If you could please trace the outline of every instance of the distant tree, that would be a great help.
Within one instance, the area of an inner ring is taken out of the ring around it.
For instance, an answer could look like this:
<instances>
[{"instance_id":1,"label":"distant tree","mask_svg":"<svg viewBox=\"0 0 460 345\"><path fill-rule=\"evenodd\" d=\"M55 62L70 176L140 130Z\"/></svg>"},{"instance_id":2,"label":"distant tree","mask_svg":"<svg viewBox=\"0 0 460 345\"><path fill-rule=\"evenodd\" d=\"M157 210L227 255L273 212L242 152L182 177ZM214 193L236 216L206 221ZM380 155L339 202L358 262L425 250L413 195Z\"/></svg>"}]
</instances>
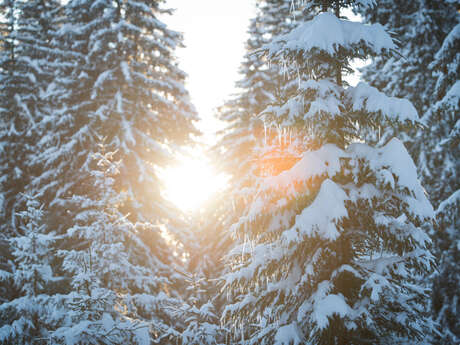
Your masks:
<instances>
[{"instance_id":1,"label":"distant tree","mask_svg":"<svg viewBox=\"0 0 460 345\"><path fill-rule=\"evenodd\" d=\"M393 139L380 148L363 143L362 129L396 125L409 127L418 122L416 109L409 101L390 97L363 83L351 88L343 80L343 74L352 71L350 61L375 56L391 56L397 54L397 46L380 24L366 25L341 19L340 12L345 5L360 6L368 1L331 1L313 1L323 13L267 44L263 49L272 63L294 66L304 77L297 92L282 105L272 106L265 114L266 125L287 128L280 134L281 144L289 141L289 128L302 134L302 155L294 164L267 167L264 177L258 180L257 189L242 216L232 227L239 236L242 244L229 253L231 272L222 277L231 302L226 308L224 318L234 325L233 333L243 332L245 344L399 344L423 340L434 329L426 307L429 300L428 293L422 281L432 270L434 258L429 249L431 241L423 229L433 218L433 210L417 178L416 167L401 141Z\"/></svg>"},{"instance_id":2,"label":"distant tree","mask_svg":"<svg viewBox=\"0 0 460 345\"><path fill-rule=\"evenodd\" d=\"M390 32L394 33L398 40L399 44L398 54L390 57L376 56L370 65L363 68L362 79L391 96L407 98L413 103L421 117L435 101L434 90L437 77L430 67L436 53L440 48L445 37L457 22L457 17L455 6L447 1L415 0L416 1L384 0L378 2L378 6L361 6L358 12L362 14L365 22L380 23ZM412 155L417 159L420 152L418 142L423 136L422 132L417 136L417 131L406 132L401 128L381 128L374 136L374 140L383 144L396 135L404 141Z\"/></svg>"},{"instance_id":3,"label":"distant tree","mask_svg":"<svg viewBox=\"0 0 460 345\"><path fill-rule=\"evenodd\" d=\"M43 93L52 77L52 72L49 66L56 52L50 48L53 36L52 32L56 17L60 7L59 1L51 1L35 0L31 1L11 0L0 1L0 125L0 173L1 177L0 214L1 219L0 232L4 237L10 233L17 233L15 221L15 215L19 208L24 206L26 201L21 205L20 197L23 193L33 171L28 164L27 156L35 151L35 145L39 138L36 125L44 115L45 107Z\"/></svg>"},{"instance_id":4,"label":"distant tree","mask_svg":"<svg viewBox=\"0 0 460 345\"><path fill-rule=\"evenodd\" d=\"M421 143L423 153L419 162L420 170L434 204L437 208L437 219L439 227L433 234L440 261L439 274L435 277L433 289L433 306L435 315L441 326L442 336L437 340L440 344L447 343L456 343L460 341L460 300L458 288L460 281L460 270L457 263L460 257L459 247L460 235L460 181L459 177L460 165L460 63L460 24L456 24L444 41L443 45L436 55L431 67L437 72L438 78L435 91L438 101L428 110L423 119L429 131L424 137Z\"/></svg>"},{"instance_id":5,"label":"distant tree","mask_svg":"<svg viewBox=\"0 0 460 345\"><path fill-rule=\"evenodd\" d=\"M372 64L364 68L362 77L366 81L390 95L409 99L414 105L420 114L425 113L431 105L434 98L433 91L437 78L429 67L447 35L457 21L455 6L447 1L414 0L416 1L384 0L379 2L377 6L360 7L365 22L380 23L388 30L395 34L401 47L398 51L399 54L391 57L385 57L379 56L374 59Z\"/></svg>"},{"instance_id":6,"label":"distant tree","mask_svg":"<svg viewBox=\"0 0 460 345\"><path fill-rule=\"evenodd\" d=\"M248 30L249 36L246 46L247 51L239 71L243 78L235 84L240 91L235 97L224 104L219 110L218 116L229 125L222 133L223 135L216 148L219 155L219 167L231 176L230 188L235 191L239 199L244 199L243 195L246 187L250 187L257 174L251 161L252 157L246 153L253 151L256 144L265 136L263 124L258 115L270 104L282 101L288 85L293 86L287 81L288 75L280 66L270 65L268 61L256 53L261 47L269 42L278 35L286 33L297 26L303 18L300 11L292 12L291 0L268 0L257 2L258 9L256 17L252 19Z\"/></svg>"}]
</instances>

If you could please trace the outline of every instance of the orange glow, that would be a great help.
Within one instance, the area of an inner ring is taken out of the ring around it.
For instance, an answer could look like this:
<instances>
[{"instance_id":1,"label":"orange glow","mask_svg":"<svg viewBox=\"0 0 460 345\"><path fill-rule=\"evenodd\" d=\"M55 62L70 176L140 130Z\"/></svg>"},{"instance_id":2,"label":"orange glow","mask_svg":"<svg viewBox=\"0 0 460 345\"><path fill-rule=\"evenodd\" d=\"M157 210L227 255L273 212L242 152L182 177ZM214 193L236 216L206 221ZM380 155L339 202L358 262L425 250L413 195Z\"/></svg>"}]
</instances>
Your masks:
<instances>
[{"instance_id":1,"label":"orange glow","mask_svg":"<svg viewBox=\"0 0 460 345\"><path fill-rule=\"evenodd\" d=\"M288 170L294 166L297 161L301 158L301 145L302 141L300 136L295 131L283 132L267 131L265 138L265 145L257 162L258 164L258 175L261 177L277 176L284 171Z\"/></svg>"}]
</instances>

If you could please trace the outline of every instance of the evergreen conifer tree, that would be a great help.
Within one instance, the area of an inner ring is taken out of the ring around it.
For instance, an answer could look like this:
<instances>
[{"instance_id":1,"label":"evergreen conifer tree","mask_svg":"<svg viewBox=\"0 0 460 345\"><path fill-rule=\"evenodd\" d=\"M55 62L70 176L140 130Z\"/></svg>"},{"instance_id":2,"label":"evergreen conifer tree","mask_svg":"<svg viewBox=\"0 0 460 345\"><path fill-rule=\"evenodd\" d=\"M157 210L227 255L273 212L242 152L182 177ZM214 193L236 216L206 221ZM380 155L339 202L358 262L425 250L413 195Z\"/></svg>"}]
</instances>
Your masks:
<instances>
[{"instance_id":1,"label":"evergreen conifer tree","mask_svg":"<svg viewBox=\"0 0 460 345\"><path fill-rule=\"evenodd\" d=\"M28 155L35 153L35 146L39 138L36 125L44 115L45 107L43 93L52 77L52 73L49 66L56 52L50 49L52 37L52 30L60 5L58 1L51 1L35 0L31 1L13 0L5 0L0 2L1 34L0 65L0 170L2 191L1 200L1 231L4 235L17 232L14 218L19 208L24 207L26 201L21 205L20 195L22 196L33 172L27 161Z\"/></svg>"},{"instance_id":2,"label":"evergreen conifer tree","mask_svg":"<svg viewBox=\"0 0 460 345\"><path fill-rule=\"evenodd\" d=\"M258 189L243 215L232 227L243 243L229 254L232 271L222 279L232 299L223 316L233 324L235 333L242 329L247 344L387 344L421 340L434 329L427 308L428 294L420 280L432 270L434 259L429 249L431 241L422 228L432 220L433 210L418 180L414 163L400 140L394 138L381 147L373 147L364 142L361 129L395 125L411 127L418 121L417 111L409 101L388 96L363 83L348 88L343 79L344 73L351 72L350 61L380 55L391 56L397 53L397 46L380 24L368 25L341 19L340 12L345 5L360 6L372 1L313 1L324 12L264 47L267 56L273 63L294 65L304 77L296 94L291 96L283 106L272 107L264 115L266 124L288 129L279 133L289 133L289 128L296 128L296 133L302 133L303 152L300 159L291 167L267 167L265 177L258 180ZM285 134L279 142L289 141Z\"/></svg>"},{"instance_id":3,"label":"evergreen conifer tree","mask_svg":"<svg viewBox=\"0 0 460 345\"><path fill-rule=\"evenodd\" d=\"M436 55L431 67L437 72L438 78L435 91L438 101L428 110L423 119L429 130L422 142L422 154L419 163L421 173L437 211L438 228L433 234L440 262L439 269L439 274L435 277L433 289L433 306L435 317L440 323L442 334L439 343L457 343L460 339L460 326L459 319L460 307L458 287L460 283L460 271L457 263L460 257L459 249L460 233L460 184L459 180L460 162L460 118L460 24L456 25L446 38L441 48Z\"/></svg>"},{"instance_id":4,"label":"evergreen conifer tree","mask_svg":"<svg viewBox=\"0 0 460 345\"><path fill-rule=\"evenodd\" d=\"M406 98L413 103L419 114L424 114L435 101L434 89L437 77L429 67L447 34L457 22L455 6L447 1L415 0L416 1L384 0L379 2L377 6L366 6L360 8L359 13L363 15L365 22L380 23L390 32L395 33L400 45L397 55L389 57L377 56L370 65L363 68L362 78L371 85L391 96ZM409 150L418 160L419 150L419 141L423 139L423 131L406 133L402 128L382 128L372 139L376 142L384 143L393 136L399 136L408 146Z\"/></svg>"},{"instance_id":5,"label":"evergreen conifer tree","mask_svg":"<svg viewBox=\"0 0 460 345\"><path fill-rule=\"evenodd\" d=\"M218 117L228 125L220 134L221 138L211 153L216 156L217 169L229 175L228 187L214 203L220 206L210 215L205 215L208 219L203 226L208 235L201 243L201 249L198 254L199 260L196 264L198 276L203 277L204 287L213 298L214 308L220 316L226 303L226 297L215 284L215 278L221 276L226 270L223 257L235 244L232 234L228 229L241 213L254 190L254 186L260 167L253 164L254 154L260 147L266 134L261 120L259 116L268 104L279 102L297 87L297 81L278 66L271 63L254 53L279 34L287 33L305 19L301 11L292 6L292 0L261 0L256 2L256 15L250 22L248 30L249 37L246 43L246 53L240 68L241 79L235 84L239 92L218 109ZM227 336L231 331L227 324L219 333ZM215 236L217 228L220 234Z\"/></svg>"},{"instance_id":6,"label":"evergreen conifer tree","mask_svg":"<svg viewBox=\"0 0 460 345\"><path fill-rule=\"evenodd\" d=\"M75 217L75 223L66 233L67 246L58 253L63 259L63 268L71 279L70 293L62 297L67 317L53 333L51 338L58 343L73 344L83 343L88 344L149 344L153 341L167 343L180 336L174 327L181 327L174 314L174 305L179 303L174 297L169 295L167 273L172 268L162 262L162 255L167 257L168 247L161 235L161 230L147 223L131 223L119 210L126 196L114 191L115 176L119 173L120 162L113 162L114 153L106 153L102 152L95 155L97 167L92 164L90 174L94 192L90 195L74 195L71 201L79 210ZM155 252L151 250L140 238L147 232L156 245Z\"/></svg>"},{"instance_id":7,"label":"evergreen conifer tree","mask_svg":"<svg viewBox=\"0 0 460 345\"><path fill-rule=\"evenodd\" d=\"M53 273L52 263L55 243L57 239L53 232L48 232L44 220L44 213L43 208L35 198L29 195L25 197L27 209L18 214L20 224L18 231L22 234L9 238L9 244L14 260L10 264L8 271L0 271L0 283L5 284L12 284L19 293L17 297L0 305L0 344L46 344L46 340L49 336L49 331L58 321L51 311L55 310L50 294L52 290L51 285L58 280Z\"/></svg>"},{"instance_id":8,"label":"evergreen conifer tree","mask_svg":"<svg viewBox=\"0 0 460 345\"><path fill-rule=\"evenodd\" d=\"M66 20L55 33L53 44L62 48L65 54L58 57L54 63L56 67L55 78L47 90L49 108L48 115L37 125L44 131L37 145L37 154L29 155L30 164L39 172L32 180L28 187L41 197L48 212L48 224L61 235L74 226L81 208L75 201L74 195L94 198L90 165L93 153L98 152L99 137L105 137L107 150L117 151L121 160L120 174L115 177L114 191L127 193L127 197L119 207L133 223L148 221L152 223L165 225L164 230L177 240L185 242L186 228L177 224L179 216L160 195L161 184L157 175L157 169L171 160L174 147L189 142L190 134L196 132L192 123L196 116L183 83L186 74L179 70L174 59L174 50L181 42L181 35L170 30L157 17L170 11L161 9L160 1L74 1L65 3L62 14ZM168 281L171 294L176 295L185 287L184 276L175 272L175 266L181 264L179 258L174 256L172 251L158 251L155 234L150 235L147 227L139 238L153 251L146 256L161 257L164 277Z\"/></svg>"},{"instance_id":9,"label":"evergreen conifer tree","mask_svg":"<svg viewBox=\"0 0 460 345\"><path fill-rule=\"evenodd\" d=\"M155 17L167 10L160 9L160 2L128 1L70 1L66 4L64 14L67 21L58 31L56 41L70 52L59 61L53 103L59 106L53 110L54 117L48 130L55 135L45 135L39 145L41 153L33 158L36 165L44 167L42 174L33 181L33 186L39 190L48 204L56 208L56 219L66 218L65 203L86 178L80 174L88 163L88 152L95 152L98 141L94 133L107 137L107 144L111 149L118 150L123 157L120 176L117 181L117 190L127 190L130 200L125 206L132 220L157 220L168 216L167 206L159 194L159 183L154 167L163 165L171 159L170 149L172 145L188 143L190 134L196 132L191 122L197 118L183 84L185 76L174 61L174 48L180 44L181 36L168 28Z\"/></svg>"}]
</instances>

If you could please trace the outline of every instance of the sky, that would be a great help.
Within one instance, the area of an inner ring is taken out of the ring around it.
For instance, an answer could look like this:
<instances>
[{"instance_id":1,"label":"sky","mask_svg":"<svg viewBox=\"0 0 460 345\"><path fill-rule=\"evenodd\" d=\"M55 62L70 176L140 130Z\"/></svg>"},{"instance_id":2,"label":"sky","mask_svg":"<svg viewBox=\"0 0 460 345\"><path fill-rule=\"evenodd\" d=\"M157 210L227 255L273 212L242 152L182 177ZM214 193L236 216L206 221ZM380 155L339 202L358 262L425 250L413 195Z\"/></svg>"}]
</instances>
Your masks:
<instances>
[{"instance_id":1,"label":"sky","mask_svg":"<svg viewBox=\"0 0 460 345\"><path fill-rule=\"evenodd\" d=\"M170 28L183 33L186 48L178 49L176 53L180 68L188 74L187 88L191 95L192 101L202 119L197 125L204 134L204 141L211 142L217 129L223 126L214 117L215 113L214 109L219 106L235 92L235 83L239 78L238 69L245 53L245 45L250 18L255 15L255 0L233 0L229 1L217 0L168 0L165 6L176 9L174 14L164 19Z\"/></svg>"}]
</instances>

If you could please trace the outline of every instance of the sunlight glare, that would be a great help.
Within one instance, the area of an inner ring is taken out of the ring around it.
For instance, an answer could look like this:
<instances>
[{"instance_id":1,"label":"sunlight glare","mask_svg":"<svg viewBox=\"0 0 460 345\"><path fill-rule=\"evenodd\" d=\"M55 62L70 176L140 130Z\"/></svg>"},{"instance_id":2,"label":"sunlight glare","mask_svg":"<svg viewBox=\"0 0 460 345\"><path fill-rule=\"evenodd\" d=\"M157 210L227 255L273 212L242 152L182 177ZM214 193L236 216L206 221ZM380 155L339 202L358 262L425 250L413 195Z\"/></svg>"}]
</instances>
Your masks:
<instances>
[{"instance_id":1,"label":"sunlight glare","mask_svg":"<svg viewBox=\"0 0 460 345\"><path fill-rule=\"evenodd\" d=\"M225 176L217 174L213 169L211 165L204 155L197 157L185 157L180 160L180 164L170 167L164 171L163 175L165 186L165 197L185 212L193 212L199 210L201 206L212 198L212 196L224 187L227 180Z\"/></svg>"}]
</instances>

